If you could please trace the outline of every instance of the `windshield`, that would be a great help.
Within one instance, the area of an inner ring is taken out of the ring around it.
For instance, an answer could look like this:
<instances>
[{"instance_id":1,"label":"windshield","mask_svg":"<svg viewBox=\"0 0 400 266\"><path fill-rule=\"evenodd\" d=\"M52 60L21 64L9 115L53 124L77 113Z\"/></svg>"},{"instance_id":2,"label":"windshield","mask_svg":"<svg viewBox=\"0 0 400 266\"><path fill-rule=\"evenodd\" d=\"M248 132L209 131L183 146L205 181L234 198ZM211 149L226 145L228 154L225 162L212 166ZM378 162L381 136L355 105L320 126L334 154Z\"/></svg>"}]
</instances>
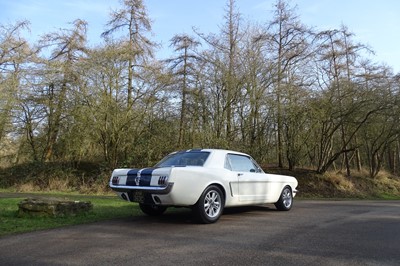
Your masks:
<instances>
[{"instance_id":1,"label":"windshield","mask_svg":"<svg viewBox=\"0 0 400 266\"><path fill-rule=\"evenodd\" d=\"M182 151L184 152L179 152L171 154L162 159L155 167L161 167L182 166L203 166L205 162L209 155L209 152L199 151Z\"/></svg>"}]
</instances>

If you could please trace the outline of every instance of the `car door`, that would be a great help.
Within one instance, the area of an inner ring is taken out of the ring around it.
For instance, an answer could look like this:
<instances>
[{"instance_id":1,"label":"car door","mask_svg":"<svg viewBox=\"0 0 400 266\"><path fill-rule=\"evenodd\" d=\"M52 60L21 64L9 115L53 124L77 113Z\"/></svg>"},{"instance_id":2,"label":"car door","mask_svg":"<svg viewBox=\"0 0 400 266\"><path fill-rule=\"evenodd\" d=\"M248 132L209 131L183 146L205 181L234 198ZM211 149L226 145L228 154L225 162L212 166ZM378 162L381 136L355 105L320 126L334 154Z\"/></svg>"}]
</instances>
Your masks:
<instances>
[{"instance_id":1,"label":"car door","mask_svg":"<svg viewBox=\"0 0 400 266\"><path fill-rule=\"evenodd\" d=\"M239 197L239 201L245 203L260 203L264 202L267 198L269 182L267 176L255 162L249 157L244 155L236 154L227 154L229 166L228 166L237 176L237 189L236 191Z\"/></svg>"}]
</instances>

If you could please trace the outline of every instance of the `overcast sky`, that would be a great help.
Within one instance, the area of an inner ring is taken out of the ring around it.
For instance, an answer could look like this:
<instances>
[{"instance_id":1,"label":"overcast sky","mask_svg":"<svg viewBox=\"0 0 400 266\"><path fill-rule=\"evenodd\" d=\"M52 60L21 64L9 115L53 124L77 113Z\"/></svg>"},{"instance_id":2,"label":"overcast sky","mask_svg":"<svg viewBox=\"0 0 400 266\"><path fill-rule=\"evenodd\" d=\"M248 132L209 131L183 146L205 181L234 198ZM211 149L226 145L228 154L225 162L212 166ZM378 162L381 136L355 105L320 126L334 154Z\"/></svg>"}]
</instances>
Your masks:
<instances>
[{"instance_id":1,"label":"overcast sky","mask_svg":"<svg viewBox=\"0 0 400 266\"><path fill-rule=\"evenodd\" d=\"M288 2L293 6L297 5L297 13L304 24L314 27L319 30L338 29L342 24L355 34L355 40L372 48L377 54L372 58L375 62L384 63L393 68L395 73L400 73L400 0L292 0ZM31 33L26 37L33 41L37 40L38 36L64 28L70 28L69 23L78 18L86 20L89 24L88 38L91 45L95 45L101 42L99 35L103 32L111 10L117 10L120 6L120 2L115 0L0 0L0 24L5 25L24 19L30 21ZM218 32L218 27L222 24L227 0L144 0L150 17L153 21L153 40L162 44L165 48L159 53L159 57L167 57L169 41L174 34L185 33L192 34L192 26L204 33ZM265 23L271 20L274 0L236 0L239 9L244 19L260 23Z\"/></svg>"}]
</instances>

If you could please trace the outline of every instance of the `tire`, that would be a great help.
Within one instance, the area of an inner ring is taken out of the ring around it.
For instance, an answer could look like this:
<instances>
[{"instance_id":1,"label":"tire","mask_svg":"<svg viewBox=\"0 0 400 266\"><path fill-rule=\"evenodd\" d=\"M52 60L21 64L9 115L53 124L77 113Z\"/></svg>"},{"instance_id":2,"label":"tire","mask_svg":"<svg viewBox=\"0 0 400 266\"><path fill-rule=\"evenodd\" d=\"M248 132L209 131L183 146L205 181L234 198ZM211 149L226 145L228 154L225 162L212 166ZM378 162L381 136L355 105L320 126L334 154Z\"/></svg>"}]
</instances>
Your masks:
<instances>
[{"instance_id":1,"label":"tire","mask_svg":"<svg viewBox=\"0 0 400 266\"><path fill-rule=\"evenodd\" d=\"M206 224L213 223L217 221L220 217L223 211L224 205L224 198L223 194L221 190L218 186L212 185L207 187L200 197L196 204L193 207L193 212L195 217L198 222Z\"/></svg>"},{"instance_id":2,"label":"tire","mask_svg":"<svg viewBox=\"0 0 400 266\"><path fill-rule=\"evenodd\" d=\"M288 186L286 186L282 191L280 197L278 201L274 204L276 208L280 211L288 211L292 208L293 202L293 195L290 187Z\"/></svg>"},{"instance_id":3,"label":"tire","mask_svg":"<svg viewBox=\"0 0 400 266\"><path fill-rule=\"evenodd\" d=\"M139 206L143 213L144 213L150 216L157 216L161 215L166 211L167 207L153 204L145 204L139 203Z\"/></svg>"}]
</instances>

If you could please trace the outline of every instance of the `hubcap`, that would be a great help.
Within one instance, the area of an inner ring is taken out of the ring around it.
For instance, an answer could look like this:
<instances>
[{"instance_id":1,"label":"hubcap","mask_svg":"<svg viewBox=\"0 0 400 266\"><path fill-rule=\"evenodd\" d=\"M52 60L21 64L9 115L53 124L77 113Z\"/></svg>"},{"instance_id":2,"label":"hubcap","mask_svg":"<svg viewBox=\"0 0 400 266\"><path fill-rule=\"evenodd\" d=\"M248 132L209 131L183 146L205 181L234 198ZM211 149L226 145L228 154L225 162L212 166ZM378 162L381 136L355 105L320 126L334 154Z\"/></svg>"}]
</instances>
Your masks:
<instances>
[{"instance_id":1,"label":"hubcap","mask_svg":"<svg viewBox=\"0 0 400 266\"><path fill-rule=\"evenodd\" d=\"M282 194L283 203L286 208L289 208L292 204L292 196L291 192L289 188L288 188L284 189L284 190Z\"/></svg>"},{"instance_id":2,"label":"hubcap","mask_svg":"<svg viewBox=\"0 0 400 266\"><path fill-rule=\"evenodd\" d=\"M211 218L217 217L221 209L221 199L220 195L216 191L212 190L206 194L204 201L204 209L207 216Z\"/></svg>"}]
</instances>

